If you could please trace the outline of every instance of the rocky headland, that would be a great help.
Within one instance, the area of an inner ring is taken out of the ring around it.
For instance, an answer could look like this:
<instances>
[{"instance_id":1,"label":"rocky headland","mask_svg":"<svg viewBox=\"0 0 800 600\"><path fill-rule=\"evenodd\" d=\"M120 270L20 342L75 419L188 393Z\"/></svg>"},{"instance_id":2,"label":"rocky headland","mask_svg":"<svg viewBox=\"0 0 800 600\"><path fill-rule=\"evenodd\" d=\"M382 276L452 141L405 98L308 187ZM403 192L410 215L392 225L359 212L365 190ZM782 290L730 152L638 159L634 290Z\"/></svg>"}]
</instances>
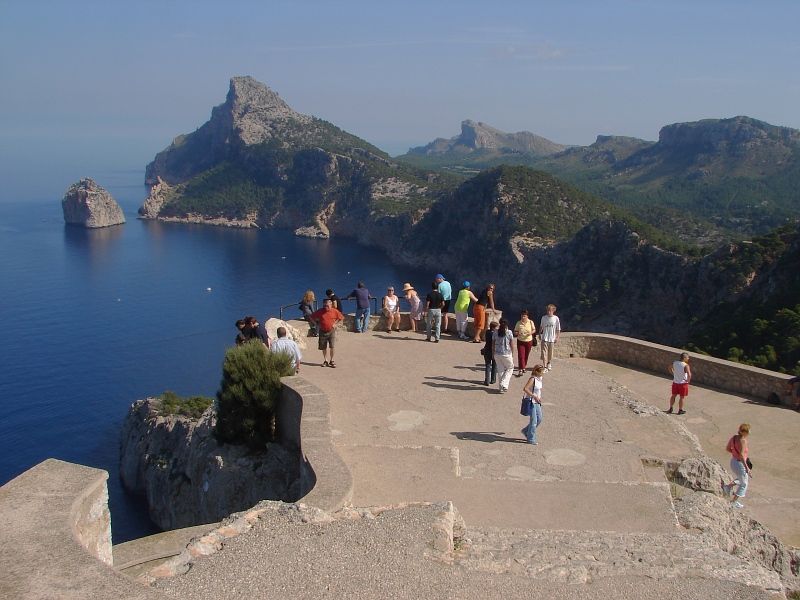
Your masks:
<instances>
[{"instance_id":1,"label":"rocky headland","mask_svg":"<svg viewBox=\"0 0 800 600\"><path fill-rule=\"evenodd\" d=\"M125 223L125 218L121 208L110 194L91 179L85 178L71 185L62 199L62 207L65 223L89 228L101 228Z\"/></svg>"}]
</instances>

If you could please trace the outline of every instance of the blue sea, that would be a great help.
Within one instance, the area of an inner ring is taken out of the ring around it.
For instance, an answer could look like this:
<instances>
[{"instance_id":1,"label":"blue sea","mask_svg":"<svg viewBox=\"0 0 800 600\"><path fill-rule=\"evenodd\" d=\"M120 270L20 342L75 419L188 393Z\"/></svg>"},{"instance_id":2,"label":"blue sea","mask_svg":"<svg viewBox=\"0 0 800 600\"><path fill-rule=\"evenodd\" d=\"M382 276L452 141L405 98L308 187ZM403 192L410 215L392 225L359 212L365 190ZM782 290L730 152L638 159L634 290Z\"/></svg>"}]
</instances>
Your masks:
<instances>
[{"instance_id":1,"label":"blue sea","mask_svg":"<svg viewBox=\"0 0 800 600\"><path fill-rule=\"evenodd\" d=\"M279 307L299 301L306 289L313 289L320 299L328 287L344 298L362 279L375 296L381 297L389 284L398 289L407 281L424 290L435 274L393 268L384 254L349 241L299 238L286 231L249 230L137 220L137 210L147 195L141 170L106 170L91 176L122 205L127 224L93 231L64 224L59 195L26 194L25 189L0 197L0 485L49 457L108 470L113 541L119 543L158 531L148 518L143 499L125 493L118 477L119 432L130 405L138 399L171 390L183 396L202 395L213 397L218 388L225 349L234 343L236 319L252 314L260 320L279 316ZM301 312L294 306L285 311L286 318L297 318Z\"/></svg>"}]
</instances>

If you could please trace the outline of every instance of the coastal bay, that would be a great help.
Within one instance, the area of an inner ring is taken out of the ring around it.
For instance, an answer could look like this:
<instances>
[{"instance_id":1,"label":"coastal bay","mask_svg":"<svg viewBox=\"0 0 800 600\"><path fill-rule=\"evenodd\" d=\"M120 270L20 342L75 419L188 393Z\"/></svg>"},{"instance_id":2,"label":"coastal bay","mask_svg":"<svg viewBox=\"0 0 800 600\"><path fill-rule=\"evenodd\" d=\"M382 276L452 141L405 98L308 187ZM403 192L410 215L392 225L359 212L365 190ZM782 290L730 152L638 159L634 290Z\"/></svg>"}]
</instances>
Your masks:
<instances>
[{"instance_id":1,"label":"coastal bay","mask_svg":"<svg viewBox=\"0 0 800 600\"><path fill-rule=\"evenodd\" d=\"M0 394L4 409L0 415L0 485L49 457L106 469L110 473L109 488L114 544L154 532L142 500L126 495L118 481L119 431L130 403L171 389L181 395L214 395L219 385L224 351L235 339L234 320L250 314L260 319L278 315L281 306L299 301L306 289L313 289L319 299L329 287L344 297L363 279L374 296L381 297L388 285L399 286L406 280L423 290L435 274L393 267L384 253L341 239L320 240L298 237L287 231L227 228L137 220L136 211L147 194L141 170L89 173L117 199L125 214L127 224L93 230L64 225L59 196L50 197L17 195L0 201L0 254L3 258L0 282ZM287 318L300 316L296 306L284 311Z\"/></svg>"}]
</instances>

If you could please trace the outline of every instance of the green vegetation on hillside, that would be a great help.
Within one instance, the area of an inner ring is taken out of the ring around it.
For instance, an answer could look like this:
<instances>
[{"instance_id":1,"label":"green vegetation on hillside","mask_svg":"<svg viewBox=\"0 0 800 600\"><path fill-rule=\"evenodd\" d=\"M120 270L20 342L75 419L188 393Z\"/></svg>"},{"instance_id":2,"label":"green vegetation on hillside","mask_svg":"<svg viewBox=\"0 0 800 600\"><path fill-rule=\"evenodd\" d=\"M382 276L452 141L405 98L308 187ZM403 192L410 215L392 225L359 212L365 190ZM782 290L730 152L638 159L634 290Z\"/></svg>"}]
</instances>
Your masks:
<instances>
[{"instance_id":1,"label":"green vegetation on hillside","mask_svg":"<svg viewBox=\"0 0 800 600\"><path fill-rule=\"evenodd\" d=\"M527 166L548 172L588 193L603 199L657 228L673 232L688 242L701 245L739 239L763 233L800 214L800 146L783 146L783 153L771 154L769 144L763 149L711 149L704 147L689 147L662 149L657 145L639 140L609 138L588 147L573 148L555 155L541 156L520 152L481 149L470 153L424 154L410 153L397 158L410 164L467 176L502 164Z\"/></svg>"},{"instance_id":2,"label":"green vegetation on hillside","mask_svg":"<svg viewBox=\"0 0 800 600\"><path fill-rule=\"evenodd\" d=\"M209 217L240 218L267 209L275 209L279 205L280 195L272 188L261 184L241 166L226 162L198 175L176 189L177 198L164 206L161 211L161 216L184 216L188 213L200 214Z\"/></svg>"},{"instance_id":3,"label":"green vegetation on hillside","mask_svg":"<svg viewBox=\"0 0 800 600\"><path fill-rule=\"evenodd\" d=\"M740 244L738 250L714 265L716 269L732 271L743 289L756 275L767 280L754 282L755 289L736 302L723 304L715 308L704 322L692 334L687 348L737 362L786 373L800 374L797 362L800 358L800 227L792 223L755 239L750 243Z\"/></svg>"},{"instance_id":4,"label":"green vegetation on hillside","mask_svg":"<svg viewBox=\"0 0 800 600\"><path fill-rule=\"evenodd\" d=\"M452 195L433 208L426 221L441 221L443 211L453 214L464 206L474 206L476 202L492 217L492 228L483 235L502 245L513 235L535 236L549 242L567 241L590 222L598 219L624 222L630 228L650 243L666 250L689 256L701 256L710 250L689 244L634 217L624 211L545 172L527 167L503 165L486 171L462 184ZM472 218L448 218L446 222L450 230L444 239L472 235L471 229L475 224Z\"/></svg>"}]
</instances>

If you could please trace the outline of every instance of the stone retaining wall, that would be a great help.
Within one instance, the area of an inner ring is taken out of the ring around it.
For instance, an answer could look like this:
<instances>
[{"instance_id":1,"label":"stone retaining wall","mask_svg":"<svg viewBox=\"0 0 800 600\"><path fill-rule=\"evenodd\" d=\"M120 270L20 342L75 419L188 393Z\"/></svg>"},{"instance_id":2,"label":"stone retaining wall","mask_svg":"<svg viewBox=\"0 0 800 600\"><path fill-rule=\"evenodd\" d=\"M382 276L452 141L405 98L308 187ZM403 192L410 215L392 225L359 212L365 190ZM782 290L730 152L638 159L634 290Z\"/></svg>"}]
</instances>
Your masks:
<instances>
[{"instance_id":1,"label":"stone retaining wall","mask_svg":"<svg viewBox=\"0 0 800 600\"><path fill-rule=\"evenodd\" d=\"M579 357L607 361L655 372L668 374L668 367L677 359L683 350L622 336L596 333L576 333L564 332L555 346L554 356L560 358ZM764 402L772 392L776 392L785 406L794 406L794 397L784 395L790 376L696 353L689 352L693 377L691 382L735 393L747 395Z\"/></svg>"},{"instance_id":2,"label":"stone retaining wall","mask_svg":"<svg viewBox=\"0 0 800 600\"><path fill-rule=\"evenodd\" d=\"M326 393L299 376L282 378L282 393L276 413L276 434L281 445L299 449L303 458L301 469L301 502L334 513L352 498L353 480L351 472L333 445L330 429L330 401Z\"/></svg>"}]
</instances>

